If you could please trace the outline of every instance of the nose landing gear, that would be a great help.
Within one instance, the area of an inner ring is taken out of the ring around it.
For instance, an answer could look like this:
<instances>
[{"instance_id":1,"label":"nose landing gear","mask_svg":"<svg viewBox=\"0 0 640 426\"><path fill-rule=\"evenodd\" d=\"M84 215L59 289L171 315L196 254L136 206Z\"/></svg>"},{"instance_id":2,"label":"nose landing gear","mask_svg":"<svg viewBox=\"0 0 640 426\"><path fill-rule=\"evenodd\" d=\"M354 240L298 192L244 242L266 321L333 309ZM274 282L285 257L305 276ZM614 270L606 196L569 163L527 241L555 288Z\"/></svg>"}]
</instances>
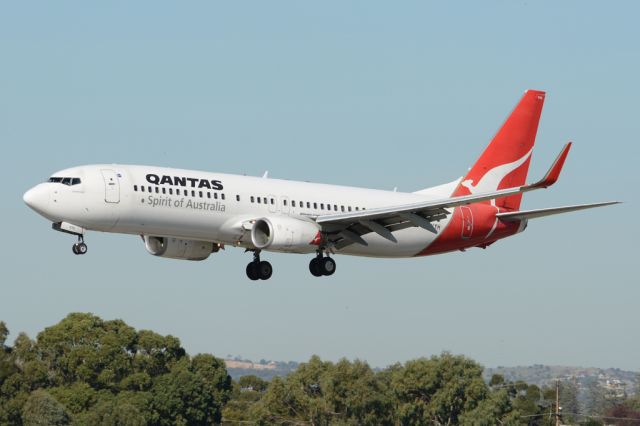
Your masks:
<instances>
[{"instance_id":1,"label":"nose landing gear","mask_svg":"<svg viewBox=\"0 0 640 426\"><path fill-rule=\"evenodd\" d=\"M322 251L318 251L317 256L310 261L309 265L309 269L312 275L316 277L325 276L329 276L333 274L336 269L336 265L335 261L331 258L327 256L323 256Z\"/></svg>"},{"instance_id":2,"label":"nose landing gear","mask_svg":"<svg viewBox=\"0 0 640 426\"><path fill-rule=\"evenodd\" d=\"M74 244L73 243L72 249L73 253L77 255L83 255L87 253L88 248L84 240L82 235L78 235L78 242Z\"/></svg>"},{"instance_id":3,"label":"nose landing gear","mask_svg":"<svg viewBox=\"0 0 640 426\"><path fill-rule=\"evenodd\" d=\"M272 276L273 270L272 266L269 262L260 260L260 251L256 250L253 255L255 259L247 265L246 269L246 273L249 279L253 281L260 280L267 280Z\"/></svg>"}]
</instances>

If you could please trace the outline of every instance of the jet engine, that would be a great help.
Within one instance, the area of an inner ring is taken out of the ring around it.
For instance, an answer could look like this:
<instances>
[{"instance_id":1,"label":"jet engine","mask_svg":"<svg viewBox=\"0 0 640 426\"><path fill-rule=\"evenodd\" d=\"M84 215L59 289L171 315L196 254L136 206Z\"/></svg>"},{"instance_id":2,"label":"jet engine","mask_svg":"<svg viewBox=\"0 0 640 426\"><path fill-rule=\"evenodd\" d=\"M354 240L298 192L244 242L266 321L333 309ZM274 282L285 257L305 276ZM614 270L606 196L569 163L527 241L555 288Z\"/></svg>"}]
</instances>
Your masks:
<instances>
[{"instance_id":1,"label":"jet engine","mask_svg":"<svg viewBox=\"0 0 640 426\"><path fill-rule=\"evenodd\" d=\"M314 222L283 216L259 218L255 221L251 230L251 240L254 246L259 249L269 249L275 251L281 251L307 253L315 251L315 247L319 242L319 226Z\"/></svg>"},{"instance_id":2,"label":"jet engine","mask_svg":"<svg viewBox=\"0 0 640 426\"><path fill-rule=\"evenodd\" d=\"M220 244L205 241L187 240L176 238L152 236L143 236L146 250L152 255L161 257L188 260L206 260L212 252L217 252L220 248Z\"/></svg>"}]
</instances>

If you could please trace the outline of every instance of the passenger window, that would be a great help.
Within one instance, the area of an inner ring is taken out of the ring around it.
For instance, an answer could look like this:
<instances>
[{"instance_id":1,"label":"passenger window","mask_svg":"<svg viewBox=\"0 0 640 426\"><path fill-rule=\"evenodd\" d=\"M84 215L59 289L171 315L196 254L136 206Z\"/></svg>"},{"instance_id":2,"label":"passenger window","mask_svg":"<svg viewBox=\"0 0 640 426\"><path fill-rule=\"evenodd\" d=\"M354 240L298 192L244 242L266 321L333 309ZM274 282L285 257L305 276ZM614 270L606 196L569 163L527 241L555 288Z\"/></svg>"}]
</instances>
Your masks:
<instances>
[{"instance_id":1,"label":"passenger window","mask_svg":"<svg viewBox=\"0 0 640 426\"><path fill-rule=\"evenodd\" d=\"M334 205L334 211L338 211L338 206L336 205Z\"/></svg>"},{"instance_id":2,"label":"passenger window","mask_svg":"<svg viewBox=\"0 0 640 426\"><path fill-rule=\"evenodd\" d=\"M191 192L191 196L194 197L195 197L195 192L193 189Z\"/></svg>"},{"instance_id":3,"label":"passenger window","mask_svg":"<svg viewBox=\"0 0 640 426\"><path fill-rule=\"evenodd\" d=\"M273 206L275 204L275 200L272 198L271 197L270 201Z\"/></svg>"},{"instance_id":4,"label":"passenger window","mask_svg":"<svg viewBox=\"0 0 640 426\"><path fill-rule=\"evenodd\" d=\"M162 189L162 193L165 194L166 194L166 189L164 186Z\"/></svg>"},{"instance_id":5,"label":"passenger window","mask_svg":"<svg viewBox=\"0 0 640 426\"><path fill-rule=\"evenodd\" d=\"M257 203L260 204L261 204L261 198L259 197L257 197Z\"/></svg>"},{"instance_id":6,"label":"passenger window","mask_svg":"<svg viewBox=\"0 0 640 426\"><path fill-rule=\"evenodd\" d=\"M172 195L173 195L173 189L171 188L169 188L169 194Z\"/></svg>"},{"instance_id":7,"label":"passenger window","mask_svg":"<svg viewBox=\"0 0 640 426\"><path fill-rule=\"evenodd\" d=\"M322 203L320 204L321 210L324 210L324 204Z\"/></svg>"},{"instance_id":8,"label":"passenger window","mask_svg":"<svg viewBox=\"0 0 640 426\"><path fill-rule=\"evenodd\" d=\"M225 195L223 192L221 195L221 199L224 200L225 200Z\"/></svg>"},{"instance_id":9,"label":"passenger window","mask_svg":"<svg viewBox=\"0 0 640 426\"><path fill-rule=\"evenodd\" d=\"M317 211L318 205L317 207L317 203L314 202L313 205L315 210L316 209Z\"/></svg>"},{"instance_id":10,"label":"passenger window","mask_svg":"<svg viewBox=\"0 0 640 426\"><path fill-rule=\"evenodd\" d=\"M283 201L283 205L286 206L287 206L287 201L285 198Z\"/></svg>"},{"instance_id":11,"label":"passenger window","mask_svg":"<svg viewBox=\"0 0 640 426\"><path fill-rule=\"evenodd\" d=\"M155 192L158 193L159 193L159 188L157 187L155 187Z\"/></svg>"},{"instance_id":12,"label":"passenger window","mask_svg":"<svg viewBox=\"0 0 640 426\"><path fill-rule=\"evenodd\" d=\"M154 192L153 191L151 186L148 186L148 192L150 193Z\"/></svg>"},{"instance_id":13,"label":"passenger window","mask_svg":"<svg viewBox=\"0 0 640 426\"><path fill-rule=\"evenodd\" d=\"M263 200L264 204L267 204L267 198L265 197L263 197Z\"/></svg>"},{"instance_id":14,"label":"passenger window","mask_svg":"<svg viewBox=\"0 0 640 426\"><path fill-rule=\"evenodd\" d=\"M358 211L359 211L359 207L355 207L355 210Z\"/></svg>"},{"instance_id":15,"label":"passenger window","mask_svg":"<svg viewBox=\"0 0 640 426\"><path fill-rule=\"evenodd\" d=\"M134 185L133 188L136 193L138 190L137 185Z\"/></svg>"},{"instance_id":16,"label":"passenger window","mask_svg":"<svg viewBox=\"0 0 640 426\"><path fill-rule=\"evenodd\" d=\"M306 203L308 210L310 207L310 202L308 202Z\"/></svg>"},{"instance_id":17,"label":"passenger window","mask_svg":"<svg viewBox=\"0 0 640 426\"><path fill-rule=\"evenodd\" d=\"M206 195L207 193L207 198L210 199L211 197L211 193L207 192Z\"/></svg>"},{"instance_id":18,"label":"passenger window","mask_svg":"<svg viewBox=\"0 0 640 426\"><path fill-rule=\"evenodd\" d=\"M238 195L236 195L236 201L239 202L240 200L240 196Z\"/></svg>"},{"instance_id":19,"label":"passenger window","mask_svg":"<svg viewBox=\"0 0 640 426\"><path fill-rule=\"evenodd\" d=\"M203 192L201 191L199 191L199 197L202 198L203 198Z\"/></svg>"},{"instance_id":20,"label":"passenger window","mask_svg":"<svg viewBox=\"0 0 640 426\"><path fill-rule=\"evenodd\" d=\"M250 202L253 203L255 202L255 200L254 196L250 196Z\"/></svg>"},{"instance_id":21,"label":"passenger window","mask_svg":"<svg viewBox=\"0 0 640 426\"><path fill-rule=\"evenodd\" d=\"M145 187L143 186L140 187L141 192L145 192Z\"/></svg>"},{"instance_id":22,"label":"passenger window","mask_svg":"<svg viewBox=\"0 0 640 426\"><path fill-rule=\"evenodd\" d=\"M348 206L348 211L351 212L352 211L352 207L350 206Z\"/></svg>"},{"instance_id":23,"label":"passenger window","mask_svg":"<svg viewBox=\"0 0 640 426\"><path fill-rule=\"evenodd\" d=\"M344 212L345 210L344 205L341 205L340 208L341 208L341 212Z\"/></svg>"}]
</instances>

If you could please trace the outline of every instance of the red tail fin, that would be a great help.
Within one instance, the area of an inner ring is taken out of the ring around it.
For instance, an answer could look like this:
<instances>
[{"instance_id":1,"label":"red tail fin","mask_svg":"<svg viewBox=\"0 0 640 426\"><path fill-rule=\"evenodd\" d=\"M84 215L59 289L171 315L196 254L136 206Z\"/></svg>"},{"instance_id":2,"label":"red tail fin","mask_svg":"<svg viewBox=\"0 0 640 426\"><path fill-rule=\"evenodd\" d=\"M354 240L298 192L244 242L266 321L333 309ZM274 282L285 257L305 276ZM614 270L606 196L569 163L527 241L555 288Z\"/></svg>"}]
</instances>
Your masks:
<instances>
[{"instance_id":1,"label":"red tail fin","mask_svg":"<svg viewBox=\"0 0 640 426\"><path fill-rule=\"evenodd\" d=\"M528 90L479 158L455 190L452 196L458 196L491 191L524 185L526 180L539 121L546 92L532 90ZM495 200L497 206L517 210L520 205L522 194L519 194Z\"/></svg>"}]
</instances>

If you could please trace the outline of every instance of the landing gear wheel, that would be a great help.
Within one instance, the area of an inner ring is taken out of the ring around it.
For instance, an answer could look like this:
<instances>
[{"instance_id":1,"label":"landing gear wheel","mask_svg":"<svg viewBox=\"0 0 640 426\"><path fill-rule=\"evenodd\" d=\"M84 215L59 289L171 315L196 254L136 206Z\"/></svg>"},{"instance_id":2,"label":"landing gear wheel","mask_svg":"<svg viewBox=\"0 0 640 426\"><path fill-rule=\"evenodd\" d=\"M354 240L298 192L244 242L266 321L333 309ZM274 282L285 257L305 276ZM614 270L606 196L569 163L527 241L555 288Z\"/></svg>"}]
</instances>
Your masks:
<instances>
[{"instance_id":1,"label":"landing gear wheel","mask_svg":"<svg viewBox=\"0 0 640 426\"><path fill-rule=\"evenodd\" d=\"M255 281L259 279L260 278L258 268L258 266L256 262L251 262L247 264L246 271L247 276L250 280Z\"/></svg>"},{"instance_id":2,"label":"landing gear wheel","mask_svg":"<svg viewBox=\"0 0 640 426\"><path fill-rule=\"evenodd\" d=\"M273 270L272 266L269 262L265 261L260 261L257 265L258 274L260 279L263 280L267 280L272 276Z\"/></svg>"},{"instance_id":3,"label":"landing gear wheel","mask_svg":"<svg viewBox=\"0 0 640 426\"><path fill-rule=\"evenodd\" d=\"M87 245L83 242L77 244L77 248L78 254L82 255L86 254L88 249Z\"/></svg>"},{"instance_id":4,"label":"landing gear wheel","mask_svg":"<svg viewBox=\"0 0 640 426\"><path fill-rule=\"evenodd\" d=\"M324 257L319 259L318 266L319 264L319 269L322 273L322 275L329 276L333 274L335 272L336 268L336 264L334 260L332 258L328 257Z\"/></svg>"},{"instance_id":5,"label":"landing gear wheel","mask_svg":"<svg viewBox=\"0 0 640 426\"><path fill-rule=\"evenodd\" d=\"M246 268L246 273L249 279L254 281L259 280L268 280L272 276L273 270L272 266L269 262L260 260L260 250L253 250L253 261L248 264Z\"/></svg>"},{"instance_id":6,"label":"landing gear wheel","mask_svg":"<svg viewBox=\"0 0 640 426\"><path fill-rule=\"evenodd\" d=\"M320 261L323 259L320 257L316 257L311 260L309 264L309 269L312 275L316 277L319 277L323 275L321 270L320 267Z\"/></svg>"},{"instance_id":7,"label":"landing gear wheel","mask_svg":"<svg viewBox=\"0 0 640 426\"><path fill-rule=\"evenodd\" d=\"M82 255L86 254L88 250L87 245L83 242L78 242L80 243L76 243L72 246L72 250L74 254L78 255Z\"/></svg>"}]
</instances>

